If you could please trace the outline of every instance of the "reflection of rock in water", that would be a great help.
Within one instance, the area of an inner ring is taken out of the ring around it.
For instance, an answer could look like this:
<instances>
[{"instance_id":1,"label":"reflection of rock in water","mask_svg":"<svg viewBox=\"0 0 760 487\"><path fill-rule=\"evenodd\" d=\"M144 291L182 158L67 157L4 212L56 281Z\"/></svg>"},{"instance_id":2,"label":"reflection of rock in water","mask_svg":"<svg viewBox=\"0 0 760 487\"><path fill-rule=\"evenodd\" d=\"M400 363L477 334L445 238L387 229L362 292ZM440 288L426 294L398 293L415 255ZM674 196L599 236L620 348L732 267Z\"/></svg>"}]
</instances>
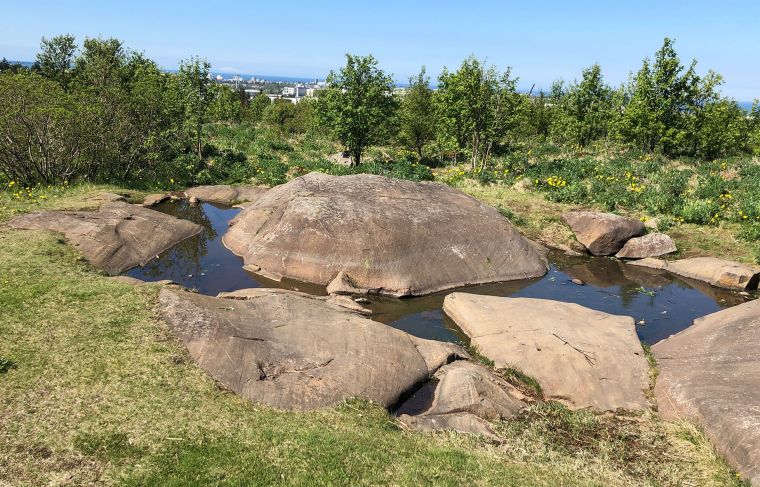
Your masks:
<instances>
[{"instance_id":1,"label":"reflection of rock in water","mask_svg":"<svg viewBox=\"0 0 760 487\"><path fill-rule=\"evenodd\" d=\"M637 267L624 264L621 264L621 270L624 276L631 281L638 283L642 286L652 289L661 289L673 283L673 279L667 274L659 270Z\"/></svg>"},{"instance_id":2,"label":"reflection of rock in water","mask_svg":"<svg viewBox=\"0 0 760 487\"><path fill-rule=\"evenodd\" d=\"M390 323L409 315L425 313L428 318L440 318L444 298L452 291L448 291L420 297L399 299L378 296L370 296L371 303L366 306L374 311L373 319L385 323ZM456 291L477 294L499 296L508 296L523 289L540 280L539 279L522 280L460 288Z\"/></svg>"},{"instance_id":3,"label":"reflection of rock in water","mask_svg":"<svg viewBox=\"0 0 760 487\"><path fill-rule=\"evenodd\" d=\"M166 201L155 206L154 209L177 218L190 221L201 226L204 230L194 237L187 239L172 247L162 259L154 259L142 267L141 273L146 277L154 279L169 275L173 277L195 275L203 272L201 260L207 254L209 241L217 237L217 233L207 214L207 209L200 205L194 206L185 201Z\"/></svg>"},{"instance_id":4,"label":"reflection of rock in water","mask_svg":"<svg viewBox=\"0 0 760 487\"><path fill-rule=\"evenodd\" d=\"M593 286L607 288L617 286L626 287L634 283L625 276L622 270L623 264L616 260L605 258L590 258L579 263L573 264L560 268L562 272Z\"/></svg>"}]
</instances>

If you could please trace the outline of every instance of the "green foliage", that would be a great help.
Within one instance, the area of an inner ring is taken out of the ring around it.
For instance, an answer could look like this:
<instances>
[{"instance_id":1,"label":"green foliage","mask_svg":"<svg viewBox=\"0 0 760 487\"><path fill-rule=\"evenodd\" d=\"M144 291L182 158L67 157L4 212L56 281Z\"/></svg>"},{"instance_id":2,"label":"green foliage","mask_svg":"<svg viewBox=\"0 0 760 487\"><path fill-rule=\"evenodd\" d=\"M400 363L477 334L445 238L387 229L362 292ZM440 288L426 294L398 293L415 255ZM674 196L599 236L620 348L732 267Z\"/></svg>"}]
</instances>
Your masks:
<instances>
[{"instance_id":1,"label":"green foliage","mask_svg":"<svg viewBox=\"0 0 760 487\"><path fill-rule=\"evenodd\" d=\"M208 121L208 111L212 98L211 81L209 76L210 64L206 61L192 56L189 60L181 62L177 78L184 114L186 129L194 135L196 152L199 158L201 158L203 125Z\"/></svg>"},{"instance_id":2,"label":"green foliage","mask_svg":"<svg viewBox=\"0 0 760 487\"><path fill-rule=\"evenodd\" d=\"M211 100L208 107L208 117L210 121L218 121L239 123L242 118L243 105L241 101L239 93L226 86L217 84L211 84L210 89L211 93L210 98Z\"/></svg>"},{"instance_id":3,"label":"green foliage","mask_svg":"<svg viewBox=\"0 0 760 487\"><path fill-rule=\"evenodd\" d=\"M68 86L71 76L75 51L77 49L74 36L67 34L56 36L50 39L42 38L40 51L36 57L36 61L39 67L40 74L59 83L64 89Z\"/></svg>"},{"instance_id":4,"label":"green foliage","mask_svg":"<svg viewBox=\"0 0 760 487\"><path fill-rule=\"evenodd\" d=\"M262 119L263 122L283 134L297 134L306 132L314 125L314 103L308 100L303 100L296 104L286 101L279 101L270 104L264 109Z\"/></svg>"},{"instance_id":5,"label":"green foliage","mask_svg":"<svg viewBox=\"0 0 760 487\"><path fill-rule=\"evenodd\" d=\"M249 122L258 122L262 120L265 109L271 104L271 100L265 94L258 94L249 101L248 106L243 109L243 119Z\"/></svg>"},{"instance_id":6,"label":"green foliage","mask_svg":"<svg viewBox=\"0 0 760 487\"><path fill-rule=\"evenodd\" d=\"M397 102L393 95L393 79L379 69L375 58L370 55L365 57L346 54L346 65L337 72L331 72L327 79L328 86L318 98L317 112L322 123L329 128L333 135L351 155L354 162L359 164L367 147L386 141L392 130L391 120L394 119Z\"/></svg>"},{"instance_id":7,"label":"green foliage","mask_svg":"<svg viewBox=\"0 0 760 487\"><path fill-rule=\"evenodd\" d=\"M504 379L525 394L533 398L539 399L543 399L543 391L539 382L534 378L524 373L516 367L506 367L497 371Z\"/></svg>"},{"instance_id":8,"label":"green foliage","mask_svg":"<svg viewBox=\"0 0 760 487\"><path fill-rule=\"evenodd\" d=\"M399 116L399 137L402 144L416 151L419 159L423 159L423 148L435 138L435 125L433 101L433 92L429 84L429 79L423 66L419 74L409 79L409 86L401 101Z\"/></svg>"},{"instance_id":9,"label":"green foliage","mask_svg":"<svg viewBox=\"0 0 760 487\"><path fill-rule=\"evenodd\" d=\"M520 114L524 107L523 97L516 90L517 79L511 77L511 70L500 73L493 66L487 67L474 57L470 57L465 60L457 71L452 73L445 69L439 78L439 86L434 97L438 127L437 136L439 147L455 155L463 154L469 159L472 169L486 166L497 144L507 142L509 137L516 131L520 124Z\"/></svg>"},{"instance_id":10,"label":"green foliage","mask_svg":"<svg viewBox=\"0 0 760 487\"><path fill-rule=\"evenodd\" d=\"M566 89L562 83L554 84L553 93L557 114L552 128L556 138L574 146L586 147L593 141L606 137L610 130L615 114L612 103L613 99L612 90L604 83L600 65L596 64L582 72L582 81L570 84Z\"/></svg>"}]
</instances>

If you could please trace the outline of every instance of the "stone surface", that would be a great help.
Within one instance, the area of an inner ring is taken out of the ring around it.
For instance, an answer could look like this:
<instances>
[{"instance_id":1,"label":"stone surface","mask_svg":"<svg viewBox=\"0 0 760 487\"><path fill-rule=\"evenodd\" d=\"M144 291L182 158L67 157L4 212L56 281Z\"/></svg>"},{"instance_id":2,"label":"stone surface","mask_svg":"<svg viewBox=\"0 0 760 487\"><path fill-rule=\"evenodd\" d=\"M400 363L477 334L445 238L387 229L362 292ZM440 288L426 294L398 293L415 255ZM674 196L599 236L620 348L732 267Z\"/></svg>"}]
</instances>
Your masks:
<instances>
[{"instance_id":1,"label":"stone surface","mask_svg":"<svg viewBox=\"0 0 760 487\"><path fill-rule=\"evenodd\" d=\"M760 486L760 301L756 300L697 319L691 327L653 346L652 351L657 359L660 371L655 390L660 413L670 419L685 417L702 425L709 438L732 465L755 486Z\"/></svg>"},{"instance_id":2,"label":"stone surface","mask_svg":"<svg viewBox=\"0 0 760 487\"><path fill-rule=\"evenodd\" d=\"M671 261L649 258L636 261L628 264L656 269L665 270L671 273L692 279L706 282L714 286L733 290L757 289L760 276L760 268L711 257L698 257Z\"/></svg>"},{"instance_id":3,"label":"stone surface","mask_svg":"<svg viewBox=\"0 0 760 487\"><path fill-rule=\"evenodd\" d=\"M142 205L147 207L154 206L171 198L171 195L167 193L163 193L159 194L150 194L145 197L143 201Z\"/></svg>"},{"instance_id":4,"label":"stone surface","mask_svg":"<svg viewBox=\"0 0 760 487\"><path fill-rule=\"evenodd\" d=\"M87 198L87 200L96 203L101 204L105 203L120 202L126 201L125 197L121 195L113 193L105 192Z\"/></svg>"},{"instance_id":5,"label":"stone surface","mask_svg":"<svg viewBox=\"0 0 760 487\"><path fill-rule=\"evenodd\" d=\"M331 286L329 293L378 293L393 296L420 295L466 285L537 277L547 273L547 262L539 247L525 238L497 210L443 184L410 182L371 175L331 176L319 173L312 173L270 190L255 203L236 216L223 240L226 246L244 258L247 269L325 286L335 281L341 286Z\"/></svg>"},{"instance_id":6,"label":"stone surface","mask_svg":"<svg viewBox=\"0 0 760 487\"><path fill-rule=\"evenodd\" d=\"M161 285L171 285L176 284L170 280L148 281L144 281L140 279L128 276L122 275L117 276L113 276L108 278L114 281L132 285L139 286L148 284Z\"/></svg>"},{"instance_id":7,"label":"stone surface","mask_svg":"<svg viewBox=\"0 0 760 487\"><path fill-rule=\"evenodd\" d=\"M541 299L496 297L461 293L452 293L445 298L443 310L471 339L471 343L486 357L493 360L496 368L514 367L537 380L541 386L546 398L559 401L574 409L587 407L599 410L615 410L619 408L637 410L649 407L644 391L648 386L648 365L636 332L633 318L608 314L573 304Z\"/></svg>"},{"instance_id":8,"label":"stone surface","mask_svg":"<svg viewBox=\"0 0 760 487\"><path fill-rule=\"evenodd\" d=\"M48 230L64 234L68 241L81 252L90 263L112 275L117 274L136 266L143 265L161 253L185 239L201 232L202 227L188 221L180 219L137 205L120 202L102 204L98 212L46 211L18 216L10 222L10 226L21 229Z\"/></svg>"},{"instance_id":9,"label":"stone surface","mask_svg":"<svg viewBox=\"0 0 760 487\"><path fill-rule=\"evenodd\" d=\"M221 292L216 295L220 298L246 300L269 296L279 293L289 293L297 295L307 299L311 299L326 303L344 309L364 315L372 315L372 310L364 307L346 296L335 295L323 296L316 296L301 292L283 289L263 288L247 288L228 292Z\"/></svg>"},{"instance_id":10,"label":"stone surface","mask_svg":"<svg viewBox=\"0 0 760 487\"><path fill-rule=\"evenodd\" d=\"M643 236L632 238L626 242L622 248L615 256L619 258L634 259L640 259L650 257L656 257L678 251L676 245L669 236L661 233L651 233Z\"/></svg>"},{"instance_id":11,"label":"stone surface","mask_svg":"<svg viewBox=\"0 0 760 487\"><path fill-rule=\"evenodd\" d=\"M435 373L438 368L459 356L466 355L462 349L452 344L419 339L386 325L372 321L331 305L290 292L259 290L259 298L236 301L163 288L159 296L161 316L186 346L193 360L225 387L249 399L287 410L308 410L335 405L350 397L363 397L390 408Z\"/></svg>"},{"instance_id":12,"label":"stone surface","mask_svg":"<svg viewBox=\"0 0 760 487\"><path fill-rule=\"evenodd\" d=\"M645 231L644 224L640 221L612 214L586 211L575 211L562 214L562 219L573 231L578 241L584 245L591 254L601 256L612 255L618 252L629 239L643 235Z\"/></svg>"},{"instance_id":13,"label":"stone surface","mask_svg":"<svg viewBox=\"0 0 760 487\"><path fill-rule=\"evenodd\" d=\"M212 186L199 186L187 189L185 193L188 198L198 201L206 202L230 206L234 203L249 202L255 202L266 192L268 188L248 186L214 185Z\"/></svg>"},{"instance_id":14,"label":"stone surface","mask_svg":"<svg viewBox=\"0 0 760 487\"><path fill-rule=\"evenodd\" d=\"M328 159L331 163L344 166L350 167L354 165L354 162L352 158L349 153L345 152L339 152L329 156Z\"/></svg>"},{"instance_id":15,"label":"stone surface","mask_svg":"<svg viewBox=\"0 0 760 487\"><path fill-rule=\"evenodd\" d=\"M414 397L401 406L397 412L402 423L415 428L424 430L453 429L461 432L482 434L490 436L495 435L488 421L510 418L527 405L521 400L525 397L515 388L480 365L464 360L458 360L439 368L429 386L417 393L424 396L432 395L432 400L427 404L419 405L420 402L427 402L427 398Z\"/></svg>"}]
</instances>

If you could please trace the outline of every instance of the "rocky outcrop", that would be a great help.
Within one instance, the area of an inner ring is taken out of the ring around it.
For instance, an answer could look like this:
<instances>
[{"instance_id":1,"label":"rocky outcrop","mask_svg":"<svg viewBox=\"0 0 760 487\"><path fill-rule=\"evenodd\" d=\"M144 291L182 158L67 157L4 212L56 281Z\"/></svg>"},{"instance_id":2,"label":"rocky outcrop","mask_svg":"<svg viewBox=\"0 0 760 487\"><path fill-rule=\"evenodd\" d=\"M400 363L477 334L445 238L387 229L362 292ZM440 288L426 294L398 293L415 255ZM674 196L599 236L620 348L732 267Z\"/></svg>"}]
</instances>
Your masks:
<instances>
[{"instance_id":1,"label":"rocky outcrop","mask_svg":"<svg viewBox=\"0 0 760 487\"><path fill-rule=\"evenodd\" d=\"M229 206L236 203L249 202L255 202L266 192L268 188L249 186L211 185L213 186L199 186L190 188L185 191L185 194L188 199L194 199L198 201L212 203Z\"/></svg>"},{"instance_id":2,"label":"rocky outcrop","mask_svg":"<svg viewBox=\"0 0 760 487\"><path fill-rule=\"evenodd\" d=\"M639 259L651 257L656 257L678 251L676 245L669 236L661 233L651 233L643 236L632 238L626 242L622 248L616 255L617 258L634 259Z\"/></svg>"},{"instance_id":3,"label":"rocky outcrop","mask_svg":"<svg viewBox=\"0 0 760 487\"><path fill-rule=\"evenodd\" d=\"M10 222L10 226L21 229L48 230L64 234L68 241L81 252L90 263L112 275L117 274L136 266L143 265L161 253L185 239L201 232L203 227L138 205L133 205L121 202L101 204L99 211L93 212L60 211L46 211L27 214L17 217Z\"/></svg>"},{"instance_id":4,"label":"rocky outcrop","mask_svg":"<svg viewBox=\"0 0 760 487\"><path fill-rule=\"evenodd\" d=\"M756 300L697 319L691 327L651 347L660 369L655 391L660 413L667 418L673 419L685 417L702 425L707 435L729 462L755 486L760 486L760 301Z\"/></svg>"},{"instance_id":5,"label":"rocky outcrop","mask_svg":"<svg viewBox=\"0 0 760 487\"><path fill-rule=\"evenodd\" d=\"M229 299L247 300L260 298L279 293L290 293L307 299L311 299L329 304L337 307L364 315L372 315L372 310L364 307L349 297L340 295L318 296L300 292L283 289L259 288L248 288L227 292L218 293L217 297Z\"/></svg>"},{"instance_id":6,"label":"rocky outcrop","mask_svg":"<svg viewBox=\"0 0 760 487\"><path fill-rule=\"evenodd\" d=\"M604 411L620 409L639 410L649 406L644 392L648 387L648 365L640 342L637 337L633 318L611 315L574 304L541 299L496 297L461 293L452 293L445 298L443 310L471 339L471 343L482 354L494 362L496 368L514 367L537 380L541 385L545 398L559 401L574 409L591 408Z\"/></svg>"},{"instance_id":7,"label":"rocky outcrop","mask_svg":"<svg viewBox=\"0 0 760 487\"><path fill-rule=\"evenodd\" d=\"M429 384L397 410L401 422L416 429L427 430L453 429L462 432L495 436L490 421L511 418L527 405L521 400L525 397L515 388L480 365L468 361L458 360L439 369Z\"/></svg>"},{"instance_id":8,"label":"rocky outcrop","mask_svg":"<svg viewBox=\"0 0 760 487\"><path fill-rule=\"evenodd\" d=\"M651 258L643 259L628 264L667 271L673 274L708 283L716 287L738 290L751 290L757 288L760 275L760 268L741 264L735 262L709 257L699 257L670 261Z\"/></svg>"},{"instance_id":9,"label":"rocky outcrop","mask_svg":"<svg viewBox=\"0 0 760 487\"><path fill-rule=\"evenodd\" d=\"M599 256L615 255L629 239L643 235L645 231L644 225L641 221L606 213L583 211L573 211L562 215L563 221L571 228L579 242L584 245L591 254Z\"/></svg>"},{"instance_id":10,"label":"rocky outcrop","mask_svg":"<svg viewBox=\"0 0 760 487\"><path fill-rule=\"evenodd\" d=\"M170 199L171 195L167 193L157 193L155 194L150 194L146 196L143 200L142 205L148 207L154 206L159 204Z\"/></svg>"},{"instance_id":11,"label":"rocky outcrop","mask_svg":"<svg viewBox=\"0 0 760 487\"><path fill-rule=\"evenodd\" d=\"M537 277L547 273L547 263L538 246L525 238L497 211L454 189L441 184L404 181L371 175L334 176L312 173L270 190L254 204L244 209L234 220L223 241L236 254L243 256L247 268L273 277L281 276L325 286L339 278L334 288L341 293L377 293L393 296L420 295L466 285Z\"/></svg>"},{"instance_id":12,"label":"rocky outcrop","mask_svg":"<svg viewBox=\"0 0 760 487\"><path fill-rule=\"evenodd\" d=\"M254 299L234 300L210 297L164 287L159 298L161 316L185 345L194 361L225 387L249 399L287 410L308 410L335 405L350 397L359 397L371 400L388 407L394 406L448 362L466 353L459 347L451 344L420 339L380 323L372 321L331 305L290 292L270 292L259 290L260 296Z\"/></svg>"}]
</instances>

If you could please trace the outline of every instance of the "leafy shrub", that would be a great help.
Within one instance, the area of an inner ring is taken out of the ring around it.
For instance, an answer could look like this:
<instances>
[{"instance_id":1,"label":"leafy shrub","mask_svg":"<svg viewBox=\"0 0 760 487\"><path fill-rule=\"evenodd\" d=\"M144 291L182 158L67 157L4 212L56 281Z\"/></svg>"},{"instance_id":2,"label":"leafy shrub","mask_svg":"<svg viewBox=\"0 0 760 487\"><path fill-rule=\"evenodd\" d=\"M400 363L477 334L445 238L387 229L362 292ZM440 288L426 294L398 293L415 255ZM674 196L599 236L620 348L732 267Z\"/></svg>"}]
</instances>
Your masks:
<instances>
[{"instance_id":1,"label":"leafy shrub","mask_svg":"<svg viewBox=\"0 0 760 487\"><path fill-rule=\"evenodd\" d=\"M720 211L720 208L718 204L711 200L699 199L693 199L685 202L681 210L680 215L686 223L704 224L715 223L715 215L719 215Z\"/></svg>"}]
</instances>

